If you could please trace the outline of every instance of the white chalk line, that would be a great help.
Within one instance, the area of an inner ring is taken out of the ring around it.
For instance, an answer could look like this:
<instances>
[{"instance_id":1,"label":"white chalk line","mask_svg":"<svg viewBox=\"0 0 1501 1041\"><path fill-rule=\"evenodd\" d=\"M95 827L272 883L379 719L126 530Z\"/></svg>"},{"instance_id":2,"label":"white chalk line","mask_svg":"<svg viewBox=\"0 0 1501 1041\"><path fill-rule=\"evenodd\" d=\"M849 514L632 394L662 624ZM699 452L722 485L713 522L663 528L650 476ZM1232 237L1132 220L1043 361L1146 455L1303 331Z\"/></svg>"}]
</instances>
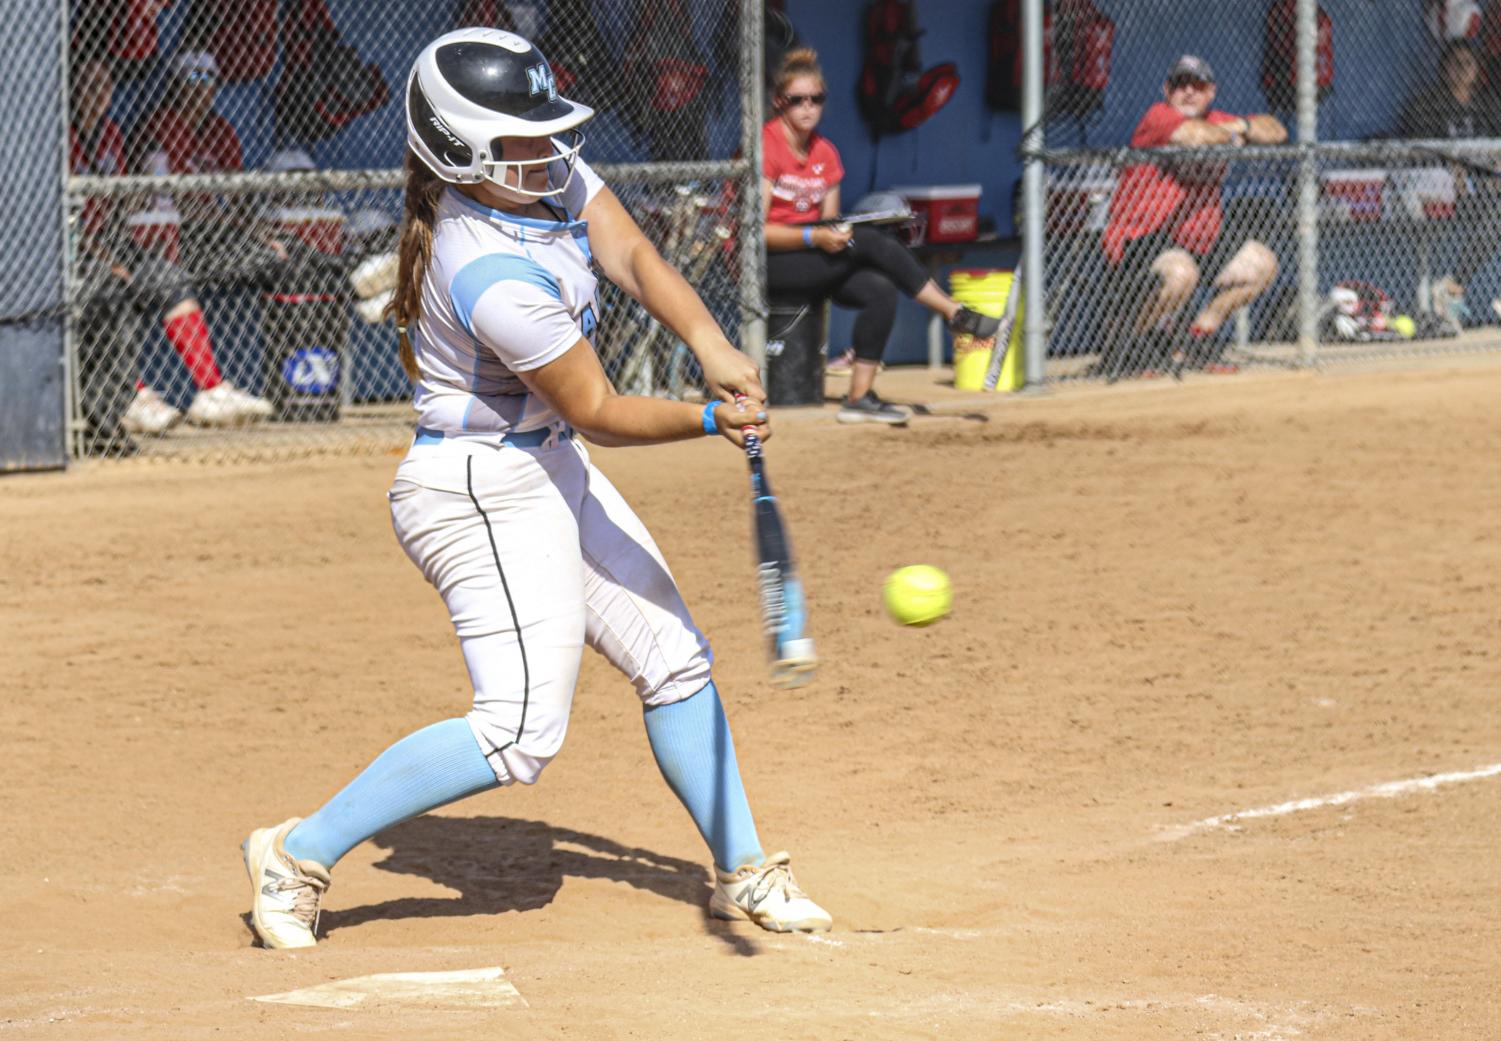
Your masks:
<instances>
[{"instance_id":1,"label":"white chalk line","mask_svg":"<svg viewBox=\"0 0 1501 1041\"><path fill-rule=\"evenodd\" d=\"M1382 783L1359 789L1289 801L1277 804L1232 812L1182 825L1164 827L1156 837L1159 841L1176 841L1204 831L1220 828L1232 828L1240 822L1344 805L1371 798L1393 798L1424 791L1430 791L1446 786L1482 780L1501 775L1501 762L1470 770L1450 772Z\"/></svg>"}]
</instances>

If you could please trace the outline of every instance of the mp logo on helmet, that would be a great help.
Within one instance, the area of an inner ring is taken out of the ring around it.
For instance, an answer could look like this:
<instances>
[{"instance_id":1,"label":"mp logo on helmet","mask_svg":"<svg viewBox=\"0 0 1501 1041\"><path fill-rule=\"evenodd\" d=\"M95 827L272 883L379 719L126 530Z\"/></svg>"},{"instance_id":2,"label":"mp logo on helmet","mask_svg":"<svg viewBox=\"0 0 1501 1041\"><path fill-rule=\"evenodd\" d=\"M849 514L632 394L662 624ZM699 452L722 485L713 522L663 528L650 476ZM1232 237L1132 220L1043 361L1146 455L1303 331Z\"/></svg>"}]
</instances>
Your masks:
<instances>
[{"instance_id":1,"label":"mp logo on helmet","mask_svg":"<svg viewBox=\"0 0 1501 1041\"><path fill-rule=\"evenodd\" d=\"M543 63L527 67L526 71L530 94L534 96L545 93L550 101L555 101L557 97L557 90L553 73L547 64Z\"/></svg>"}]
</instances>

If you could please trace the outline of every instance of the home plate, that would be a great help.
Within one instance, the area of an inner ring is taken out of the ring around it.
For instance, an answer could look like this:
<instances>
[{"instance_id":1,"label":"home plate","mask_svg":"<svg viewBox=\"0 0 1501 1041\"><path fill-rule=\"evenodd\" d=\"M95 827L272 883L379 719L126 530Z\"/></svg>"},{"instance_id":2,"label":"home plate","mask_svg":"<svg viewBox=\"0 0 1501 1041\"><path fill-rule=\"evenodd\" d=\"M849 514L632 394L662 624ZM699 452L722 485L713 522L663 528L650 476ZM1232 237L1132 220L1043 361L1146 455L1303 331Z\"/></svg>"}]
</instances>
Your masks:
<instances>
[{"instance_id":1,"label":"home plate","mask_svg":"<svg viewBox=\"0 0 1501 1041\"><path fill-rule=\"evenodd\" d=\"M528 1004L504 975L503 967L495 967L437 972L388 973L356 977L283 993L249 997L256 1001L343 1009L411 1005L445 1008L525 1008Z\"/></svg>"}]
</instances>

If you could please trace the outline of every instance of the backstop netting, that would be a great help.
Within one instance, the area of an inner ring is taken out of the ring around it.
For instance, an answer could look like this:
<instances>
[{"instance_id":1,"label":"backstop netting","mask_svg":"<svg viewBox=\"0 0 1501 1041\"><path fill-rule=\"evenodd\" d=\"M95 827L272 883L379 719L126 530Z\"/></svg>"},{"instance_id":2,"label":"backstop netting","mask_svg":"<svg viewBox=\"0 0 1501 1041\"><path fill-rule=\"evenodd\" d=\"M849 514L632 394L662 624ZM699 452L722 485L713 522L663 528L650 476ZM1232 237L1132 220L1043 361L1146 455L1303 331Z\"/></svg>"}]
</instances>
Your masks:
<instances>
[{"instance_id":1,"label":"backstop netting","mask_svg":"<svg viewBox=\"0 0 1501 1041\"><path fill-rule=\"evenodd\" d=\"M474 24L515 30L536 42L553 67L560 93L595 107L583 153L667 258L688 277L733 340L760 304L758 144L760 3L712 0L640 0L606 5L580 0L453 0L427 5L381 0L73 0L67 53L71 160L67 189L70 236L69 337L75 385L71 446L77 456L184 456L203 459L389 449L411 434L410 387L398 364L395 329L383 318L403 202L406 75L420 47L446 30ZM690 398L702 392L701 375L689 350L631 300L601 278L601 320L594 340L609 375L623 392Z\"/></svg>"}]
</instances>

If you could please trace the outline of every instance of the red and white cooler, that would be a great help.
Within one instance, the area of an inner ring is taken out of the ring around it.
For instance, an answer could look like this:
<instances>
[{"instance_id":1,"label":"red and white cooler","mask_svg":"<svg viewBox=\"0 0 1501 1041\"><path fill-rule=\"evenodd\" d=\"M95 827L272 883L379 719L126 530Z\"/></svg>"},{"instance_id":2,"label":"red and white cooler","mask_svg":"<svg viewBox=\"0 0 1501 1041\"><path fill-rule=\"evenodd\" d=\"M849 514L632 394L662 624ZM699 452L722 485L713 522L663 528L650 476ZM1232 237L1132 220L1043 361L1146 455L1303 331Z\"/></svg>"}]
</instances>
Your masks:
<instances>
[{"instance_id":1,"label":"red and white cooler","mask_svg":"<svg viewBox=\"0 0 1501 1041\"><path fill-rule=\"evenodd\" d=\"M924 219L926 228L925 241L931 243L953 243L973 241L978 235L978 203L982 188L980 184L945 185L897 187L892 190L905 198L914 213Z\"/></svg>"},{"instance_id":2,"label":"red and white cooler","mask_svg":"<svg viewBox=\"0 0 1501 1041\"><path fill-rule=\"evenodd\" d=\"M298 240L308 247L321 253L336 255L342 253L344 214L338 210L320 207L285 207L274 210L269 217L282 235Z\"/></svg>"}]
</instances>

